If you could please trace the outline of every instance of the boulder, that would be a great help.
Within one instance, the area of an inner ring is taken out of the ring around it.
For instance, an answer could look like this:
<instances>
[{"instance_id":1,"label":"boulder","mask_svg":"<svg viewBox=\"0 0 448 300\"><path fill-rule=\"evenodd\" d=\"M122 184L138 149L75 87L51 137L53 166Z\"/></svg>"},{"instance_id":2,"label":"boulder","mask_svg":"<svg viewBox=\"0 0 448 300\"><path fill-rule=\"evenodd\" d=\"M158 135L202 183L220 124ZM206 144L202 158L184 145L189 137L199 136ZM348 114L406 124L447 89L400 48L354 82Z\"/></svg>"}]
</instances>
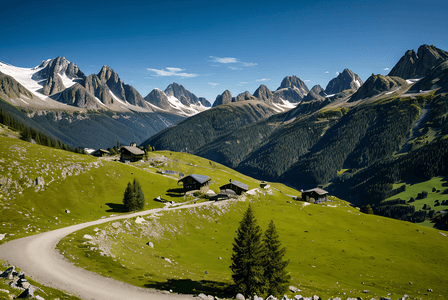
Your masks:
<instances>
[{"instance_id":1,"label":"boulder","mask_svg":"<svg viewBox=\"0 0 448 300\"><path fill-rule=\"evenodd\" d=\"M289 290L294 293L298 293L296 292L300 291L297 287L293 286L289 286Z\"/></svg>"},{"instance_id":2,"label":"boulder","mask_svg":"<svg viewBox=\"0 0 448 300\"><path fill-rule=\"evenodd\" d=\"M304 300L304 298L300 295L295 295L293 299L296 300Z\"/></svg>"},{"instance_id":3,"label":"boulder","mask_svg":"<svg viewBox=\"0 0 448 300\"><path fill-rule=\"evenodd\" d=\"M8 278L10 274L11 274L15 271L15 267L13 266L11 267L10 267L0 274L0 278Z\"/></svg>"},{"instance_id":4,"label":"boulder","mask_svg":"<svg viewBox=\"0 0 448 300\"><path fill-rule=\"evenodd\" d=\"M151 242L147 242L146 245L151 246L149 247L154 248L154 244Z\"/></svg>"},{"instance_id":5,"label":"boulder","mask_svg":"<svg viewBox=\"0 0 448 300\"><path fill-rule=\"evenodd\" d=\"M202 293L198 295L198 298L201 299L207 299L208 298L207 295L206 295Z\"/></svg>"},{"instance_id":6,"label":"boulder","mask_svg":"<svg viewBox=\"0 0 448 300\"><path fill-rule=\"evenodd\" d=\"M85 239L92 240L93 238L93 237L87 234L86 234L82 237Z\"/></svg>"},{"instance_id":7,"label":"boulder","mask_svg":"<svg viewBox=\"0 0 448 300\"><path fill-rule=\"evenodd\" d=\"M245 300L245 297L240 293L238 293L235 297L236 300Z\"/></svg>"},{"instance_id":8,"label":"boulder","mask_svg":"<svg viewBox=\"0 0 448 300\"><path fill-rule=\"evenodd\" d=\"M272 295L269 296L265 299L268 300L277 300L277 298L276 298Z\"/></svg>"}]
</instances>

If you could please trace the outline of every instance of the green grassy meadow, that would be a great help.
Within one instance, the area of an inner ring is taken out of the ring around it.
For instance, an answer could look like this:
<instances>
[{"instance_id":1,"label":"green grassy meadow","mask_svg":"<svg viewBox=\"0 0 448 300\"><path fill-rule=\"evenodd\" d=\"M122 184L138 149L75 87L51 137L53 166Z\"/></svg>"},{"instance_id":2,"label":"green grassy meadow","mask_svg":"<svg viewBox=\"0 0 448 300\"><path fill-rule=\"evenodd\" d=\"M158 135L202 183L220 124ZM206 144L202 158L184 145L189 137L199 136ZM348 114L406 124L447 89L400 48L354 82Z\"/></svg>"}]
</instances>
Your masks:
<instances>
[{"instance_id":1,"label":"green grassy meadow","mask_svg":"<svg viewBox=\"0 0 448 300\"><path fill-rule=\"evenodd\" d=\"M366 298L386 296L397 298L406 294L419 299L448 299L448 288L445 283L448 264L448 238L437 230L406 222L361 213L346 202L332 197L332 201L319 205L305 205L286 195L301 195L298 191L277 183L270 183L270 188L237 200L216 202L206 206L176 210L164 210L158 214L145 216L145 222L139 224L132 218L103 224L76 232L62 239L57 247L75 264L103 275L143 287L171 290L175 292L198 294L202 292L221 297L230 297L228 288L231 283L230 263L233 239L244 211L250 203L261 228L265 231L270 220L274 221L290 262L288 269L291 275L291 284L299 288L304 296L318 295L323 298L336 297L361 297ZM188 154L163 151L150 152L147 161L127 164L72 153L27 143L12 137L0 134L0 234L7 234L0 243L24 236L113 215L126 214L121 203L126 184L136 178L140 183L146 199L145 209L161 207L165 204L152 200L158 196L168 201L185 202L193 200L167 191L178 188L178 177L159 174L163 170L207 175L212 178L211 189L218 193L219 187L232 179L248 184L251 189L259 187L260 182L214 162ZM432 191L415 185L408 187L407 192L416 186L418 191L427 190L432 198ZM34 181L38 177L43 177L44 185L36 185ZM92 235L93 241L82 238L86 234ZM147 246L148 241L155 247Z\"/></svg>"},{"instance_id":2,"label":"green grassy meadow","mask_svg":"<svg viewBox=\"0 0 448 300\"><path fill-rule=\"evenodd\" d=\"M444 200L448 200L448 194L443 194L443 192L447 187L442 186L442 184L447 182L447 179L442 177L435 177L427 181L415 183L411 183L405 182L394 184L393 189L397 188L403 186L401 185L406 185L406 191L400 193L385 200L390 200L399 198L403 200L409 201L412 196L416 200L407 204L415 206L416 211L422 209L425 204L429 205L432 210L438 211L443 210L447 210L448 208L446 205L434 206L435 200L439 200L439 204ZM418 194L422 192L427 190L428 194L427 198L421 199L416 199ZM428 220L418 224L432 228L434 224ZM437 189L433 192L433 188Z\"/></svg>"},{"instance_id":3,"label":"green grassy meadow","mask_svg":"<svg viewBox=\"0 0 448 300\"><path fill-rule=\"evenodd\" d=\"M218 202L206 207L173 211L165 211L152 217L146 216L146 222L137 225L134 218L85 229L68 236L59 243L58 248L78 265L98 273L139 286L170 290L181 293L205 293L223 297L235 296L227 291L231 283L230 270L233 238L246 207L251 203L260 226L265 231L270 220L274 220L282 242L287 249L286 257L291 261L288 267L291 277L291 284L298 287L305 296L316 294L322 297L378 297L382 296L401 297L406 294L416 298L428 299L432 297L443 299L448 297L448 289L445 284L448 244L448 238L436 230L423 227L415 224L372 215L363 214L343 201L335 199L327 204L304 206L302 202L297 202L273 189L271 196L268 192L249 197L244 201ZM87 233L95 238L90 243L82 237ZM154 248L147 246L147 242L153 242ZM426 291L432 289L432 294Z\"/></svg>"}]
</instances>

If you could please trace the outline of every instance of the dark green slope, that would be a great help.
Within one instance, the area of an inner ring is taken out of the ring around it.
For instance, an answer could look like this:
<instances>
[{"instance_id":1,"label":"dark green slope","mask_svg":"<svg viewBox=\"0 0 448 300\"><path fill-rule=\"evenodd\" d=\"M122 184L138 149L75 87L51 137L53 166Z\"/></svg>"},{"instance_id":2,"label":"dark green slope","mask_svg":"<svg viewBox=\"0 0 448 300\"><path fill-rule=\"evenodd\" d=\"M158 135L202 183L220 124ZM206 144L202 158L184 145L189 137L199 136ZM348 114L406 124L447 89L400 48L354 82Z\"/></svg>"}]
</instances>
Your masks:
<instances>
[{"instance_id":1,"label":"dark green slope","mask_svg":"<svg viewBox=\"0 0 448 300\"><path fill-rule=\"evenodd\" d=\"M105 148L115 146L118 139L124 145L132 142L141 143L149 136L153 135L167 127L165 123L177 123L185 118L171 114L157 113L130 112L90 111L86 113L72 112L73 113L49 111L41 114L34 114L32 119L69 145L75 145L80 147L99 148Z\"/></svg>"},{"instance_id":2,"label":"dark green slope","mask_svg":"<svg viewBox=\"0 0 448 300\"><path fill-rule=\"evenodd\" d=\"M264 119L276 113L269 105L261 101L255 100L247 100L249 101L238 102L220 105L189 118L175 126L166 129L152 137L143 143L143 146L149 144L159 150L164 150L181 151L191 153L197 153L201 151L204 146L244 126Z\"/></svg>"}]
</instances>

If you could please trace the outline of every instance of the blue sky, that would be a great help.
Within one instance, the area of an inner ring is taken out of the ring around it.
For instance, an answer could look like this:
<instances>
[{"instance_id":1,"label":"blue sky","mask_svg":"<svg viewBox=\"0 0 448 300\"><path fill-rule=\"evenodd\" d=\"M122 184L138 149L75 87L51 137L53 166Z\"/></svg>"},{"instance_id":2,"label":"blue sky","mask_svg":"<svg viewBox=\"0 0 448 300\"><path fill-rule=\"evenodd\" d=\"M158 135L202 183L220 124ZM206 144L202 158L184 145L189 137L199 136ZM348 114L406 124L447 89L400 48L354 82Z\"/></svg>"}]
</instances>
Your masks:
<instances>
[{"instance_id":1,"label":"blue sky","mask_svg":"<svg viewBox=\"0 0 448 300\"><path fill-rule=\"evenodd\" d=\"M448 51L448 1L281 1L168 1L43 1L0 0L0 61L22 67L34 67L43 60L63 56L78 65L86 75L99 72L103 65L107 65L116 71L125 83L133 85L144 97L154 88L165 89L171 82L177 82L198 96L205 97L211 102L227 88L234 96L247 90L252 94L262 83L272 90L277 89L284 77L294 75L304 80L309 88L319 83L324 89L328 82L345 68L349 68L365 81L372 73L386 75L407 49L418 49L421 44L431 44Z\"/></svg>"}]
</instances>

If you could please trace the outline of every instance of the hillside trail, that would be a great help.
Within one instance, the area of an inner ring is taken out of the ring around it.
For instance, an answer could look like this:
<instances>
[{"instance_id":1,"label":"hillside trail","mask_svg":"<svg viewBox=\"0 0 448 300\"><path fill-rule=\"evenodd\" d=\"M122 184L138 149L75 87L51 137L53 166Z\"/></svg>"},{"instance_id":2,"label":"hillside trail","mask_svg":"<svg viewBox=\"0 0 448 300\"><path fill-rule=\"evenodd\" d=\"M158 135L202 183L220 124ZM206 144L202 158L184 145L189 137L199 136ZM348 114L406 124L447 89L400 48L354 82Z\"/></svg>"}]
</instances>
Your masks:
<instances>
[{"instance_id":1,"label":"hillside trail","mask_svg":"<svg viewBox=\"0 0 448 300\"><path fill-rule=\"evenodd\" d=\"M69 293L84 299L106 300L141 299L151 300L178 299L194 299L193 295L172 294L156 290L141 288L109 278L107 278L74 265L55 248L58 242L67 235L71 233L87 227L117 220L147 215L163 211L190 208L214 204L214 202L206 202L175 207L168 207L153 209L125 215L106 218L67 227L11 241L0 246L0 258L7 261L12 265L19 267L27 276L31 276L37 282Z\"/></svg>"}]
</instances>

